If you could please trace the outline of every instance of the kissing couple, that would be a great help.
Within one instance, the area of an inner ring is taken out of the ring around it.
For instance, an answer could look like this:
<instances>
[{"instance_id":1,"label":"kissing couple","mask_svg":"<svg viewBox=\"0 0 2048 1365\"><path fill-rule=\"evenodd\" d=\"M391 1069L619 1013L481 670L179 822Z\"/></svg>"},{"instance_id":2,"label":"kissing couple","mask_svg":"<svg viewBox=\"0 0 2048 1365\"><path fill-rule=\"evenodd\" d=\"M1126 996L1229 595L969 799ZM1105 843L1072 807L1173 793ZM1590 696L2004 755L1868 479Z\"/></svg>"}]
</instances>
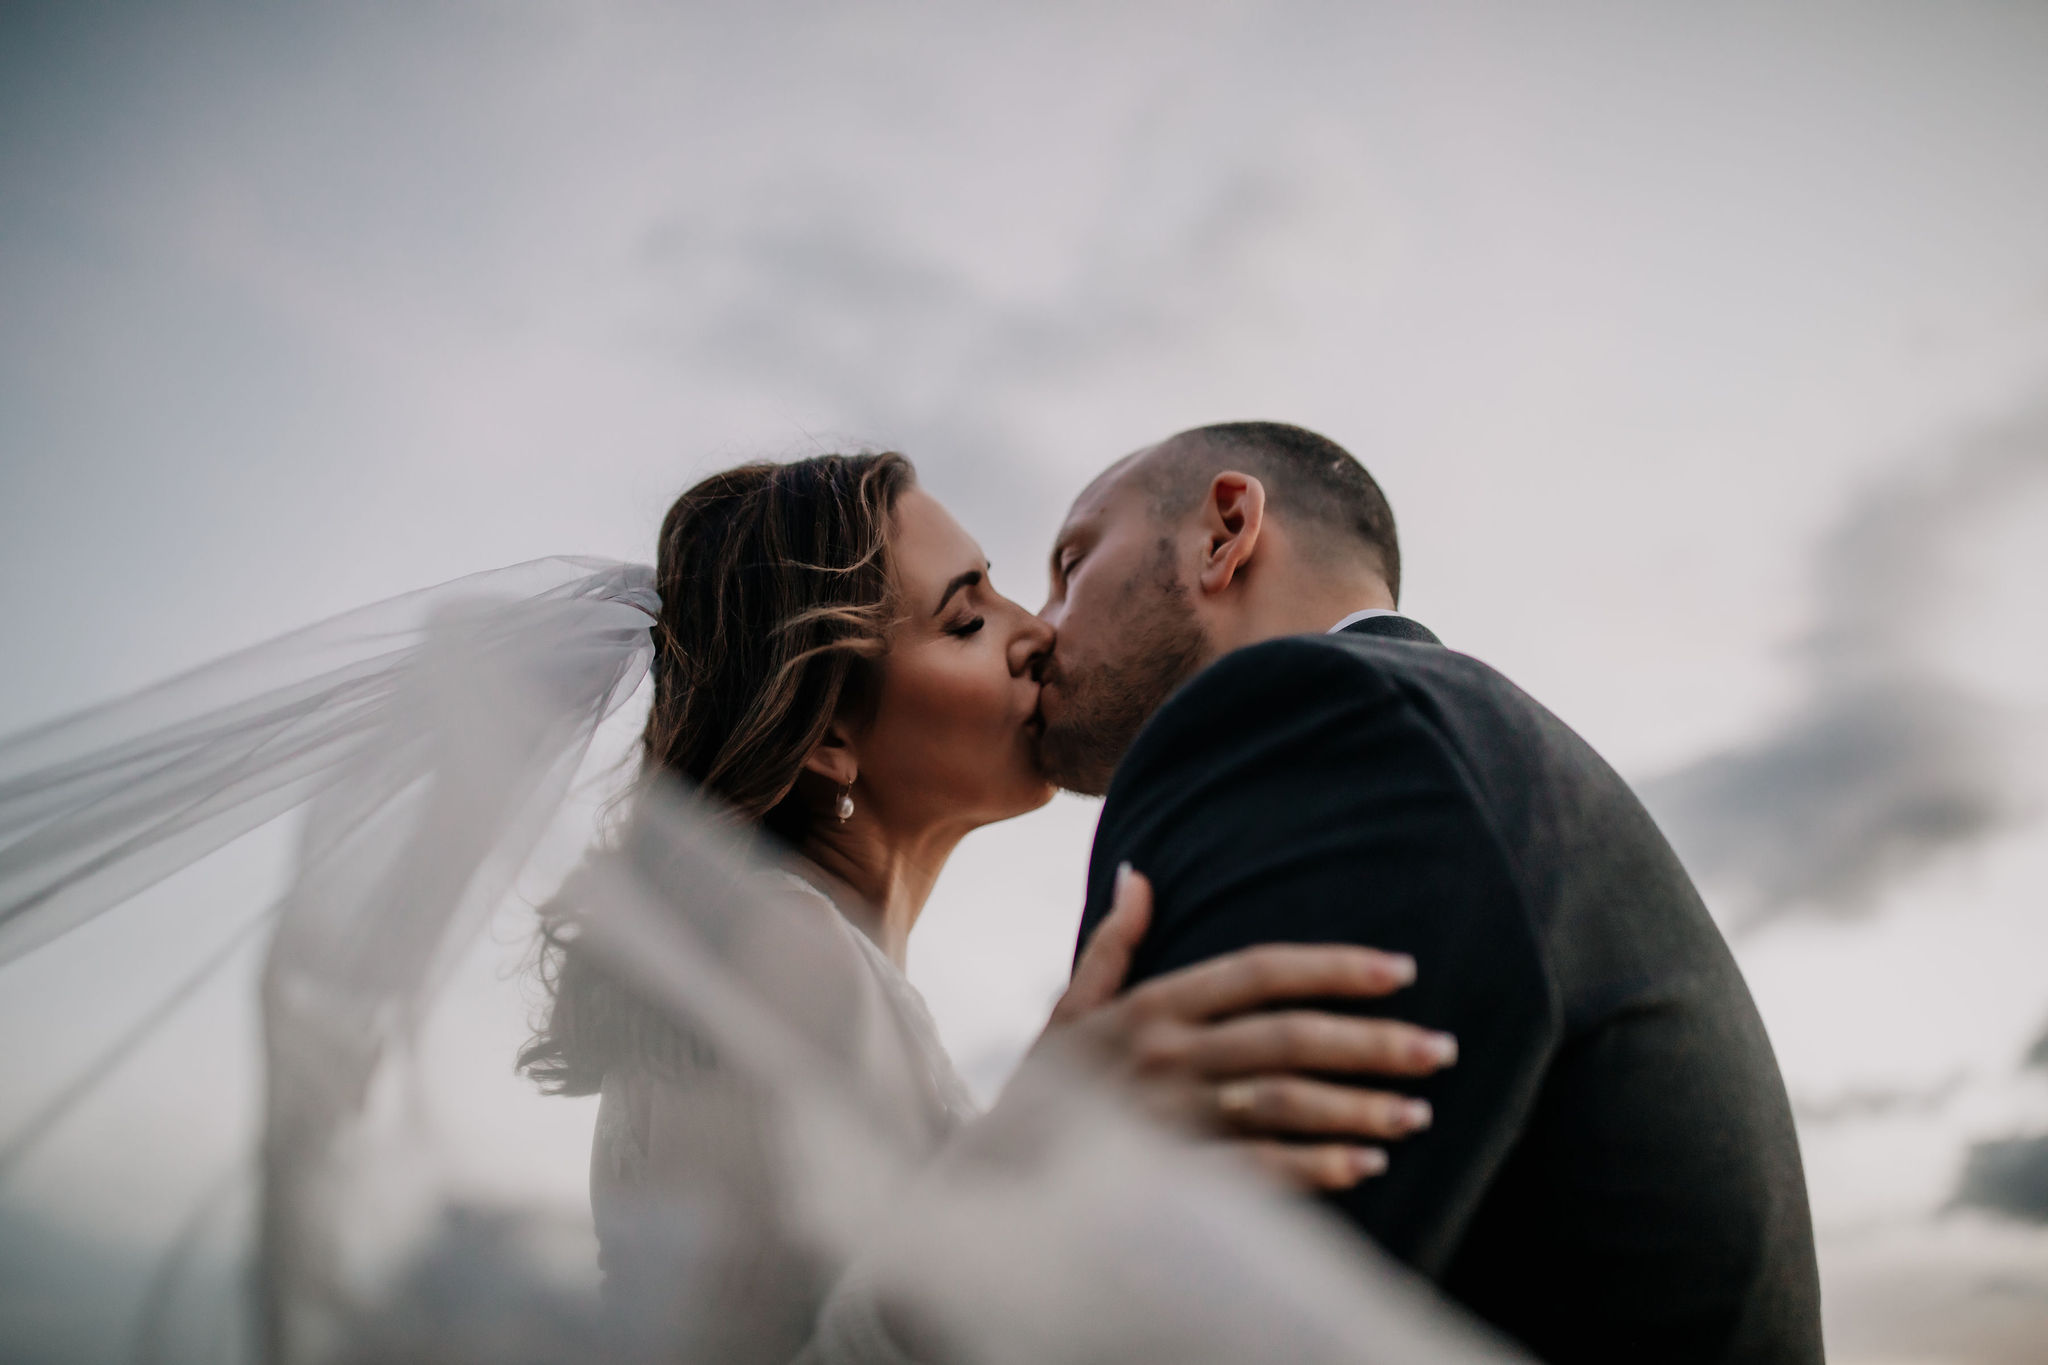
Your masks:
<instances>
[{"instance_id":1,"label":"kissing couple","mask_svg":"<svg viewBox=\"0 0 2048 1365\"><path fill-rule=\"evenodd\" d=\"M1397 611L1402 571L1392 509L1346 450L1298 426L1248 421L1189 430L1114 462L1077 497L1050 550L1051 595L1037 614L999 594L978 545L893 452L734 467L687 490L665 517L654 567L547 560L379 604L0 743L0 965L19 959L249 830L306 807L298 879L277 907L261 981L266 1067L258 1290L269 1357L325 1358L291 1343L344 1341L348 1257L316 1243L382 1224L335 1173L379 1150L359 1133L390 1058L403 1055L481 882L525 858L537 811L559 802L597 724L653 675L638 768L619 845L631 849L675 789L775 855L779 894L838 954L824 974L755 959L757 975L803 982L790 1012L831 1019L832 1054L932 1168L990 1169L1047 1134L1011 1096L1074 1058L1168 1125L1229 1143L1322 1210L1312 1231L1395 1263L1507 1340L1458 1354L1402 1348L1392 1298L1369 1304L1371 1327L1316 1358L1817 1364L1822 1358L1812 1234L1792 1116L1766 1035L1735 963L1673 853L1623 781L1570 729L1501 676ZM589 1176L605 1302L674 1312L630 1358L837 1361L1154 1358L1072 1320L991 1322L980 1350L959 1350L776 1224L793 1200L788 1144L811 1142L811 1170L835 1169L819 1134L747 1064L749 1029L693 1029L733 1000L716 974L654 984L586 928L602 865L570 876L542 914L543 1012L518 1064L544 1092L598 1096ZM1041 808L1059 787L1102 797L1073 977L1027 1065L989 1115L979 1115L903 970L909 936L950 854L969 831ZM1064 1186L976 1185L1041 1214L1035 1245L958 1242L959 1258L1005 1254L1100 1304L1173 1302L1260 1334L1352 1285L1245 1204L1236 1222L1154 1180L1134 1222L1082 1246L1079 1217L1171 1160L1110 1162L1108 1145L1086 1150ZM545 1294L465 1318L447 1296L502 1259L469 1223L461 1274L419 1270L431 1358L552 1359L498 1311L550 1312ZM513 737L480 724L515 677L542 677L565 702ZM0 1179L120 1058L113 1053L0 1147ZM650 901L655 928L710 897L701 880ZM127 1036L130 1051L194 988L190 981ZM521 600L487 612L471 601L510 583ZM1034 1332L1066 1353L998 1350Z\"/></svg>"},{"instance_id":2,"label":"kissing couple","mask_svg":"<svg viewBox=\"0 0 2048 1365\"><path fill-rule=\"evenodd\" d=\"M1500 675L1397 611L1401 562L1392 511L1368 471L1336 443L1292 425L1248 421L1189 430L1117 461L1080 493L1050 549L1051 596L1036 614L999 593L978 545L895 454L832 455L729 469L684 493L660 531L654 691L643 756L795 850L798 876L854 933L867 967L923 1044L922 1119L939 1143L973 1111L902 972L908 938L950 853L967 832L1044 806L1057 786L1105 798L1094 843L1075 975L1049 1026L1106 1039L1158 1106L1243 1141L1254 1158L1317 1194L1350 1227L1544 1361L1808 1363L1822 1360L1813 1241L1792 1117L1770 1046L1736 964L1667 843L1622 780L1569 728ZM554 1016L521 1059L550 1088L603 1095L592 1181L600 1232L626 1225L649 1191L732 1138L694 1128L691 1069L649 1064L646 1021L571 945L556 945Z\"/></svg>"}]
</instances>

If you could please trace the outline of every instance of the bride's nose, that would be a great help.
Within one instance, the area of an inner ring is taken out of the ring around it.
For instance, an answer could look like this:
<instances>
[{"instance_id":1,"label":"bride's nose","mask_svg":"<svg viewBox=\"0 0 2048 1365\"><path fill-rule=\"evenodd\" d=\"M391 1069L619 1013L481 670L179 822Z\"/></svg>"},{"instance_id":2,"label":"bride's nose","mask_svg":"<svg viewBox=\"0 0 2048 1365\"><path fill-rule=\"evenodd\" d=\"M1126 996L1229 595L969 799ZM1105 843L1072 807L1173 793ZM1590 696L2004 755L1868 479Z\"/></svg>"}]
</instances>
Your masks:
<instances>
[{"instance_id":1,"label":"bride's nose","mask_svg":"<svg viewBox=\"0 0 2048 1365\"><path fill-rule=\"evenodd\" d=\"M1013 676L1023 676L1028 673L1035 673L1041 662L1051 651L1057 635L1052 626L1021 608L1016 608L1016 621L1008 648L1008 665Z\"/></svg>"}]
</instances>

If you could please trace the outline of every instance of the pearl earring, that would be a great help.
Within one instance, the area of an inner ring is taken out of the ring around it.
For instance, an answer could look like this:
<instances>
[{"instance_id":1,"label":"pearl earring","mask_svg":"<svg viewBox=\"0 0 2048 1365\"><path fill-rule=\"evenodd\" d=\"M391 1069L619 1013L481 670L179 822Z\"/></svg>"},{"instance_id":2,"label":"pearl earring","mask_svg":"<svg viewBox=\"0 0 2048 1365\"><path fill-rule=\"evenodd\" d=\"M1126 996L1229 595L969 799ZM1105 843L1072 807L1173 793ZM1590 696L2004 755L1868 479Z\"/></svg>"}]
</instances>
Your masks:
<instances>
[{"instance_id":1,"label":"pearl earring","mask_svg":"<svg viewBox=\"0 0 2048 1365\"><path fill-rule=\"evenodd\" d=\"M850 793L853 782L849 781L841 790L837 800L835 811L837 821L843 825L854 813L855 807Z\"/></svg>"}]
</instances>

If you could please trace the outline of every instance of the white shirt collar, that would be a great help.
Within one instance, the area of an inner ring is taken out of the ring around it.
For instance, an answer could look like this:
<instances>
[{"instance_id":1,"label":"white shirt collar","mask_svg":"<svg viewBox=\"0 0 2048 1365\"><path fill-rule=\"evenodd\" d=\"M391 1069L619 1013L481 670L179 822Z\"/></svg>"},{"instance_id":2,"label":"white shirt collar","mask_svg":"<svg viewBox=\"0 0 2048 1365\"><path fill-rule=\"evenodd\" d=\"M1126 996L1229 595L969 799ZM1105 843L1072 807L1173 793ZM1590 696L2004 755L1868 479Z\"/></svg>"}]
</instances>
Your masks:
<instances>
[{"instance_id":1,"label":"white shirt collar","mask_svg":"<svg viewBox=\"0 0 2048 1365\"><path fill-rule=\"evenodd\" d=\"M1327 633L1332 634L1340 632L1356 622L1374 617L1400 615L1397 610L1373 608L1358 611L1346 616L1329 629Z\"/></svg>"}]
</instances>

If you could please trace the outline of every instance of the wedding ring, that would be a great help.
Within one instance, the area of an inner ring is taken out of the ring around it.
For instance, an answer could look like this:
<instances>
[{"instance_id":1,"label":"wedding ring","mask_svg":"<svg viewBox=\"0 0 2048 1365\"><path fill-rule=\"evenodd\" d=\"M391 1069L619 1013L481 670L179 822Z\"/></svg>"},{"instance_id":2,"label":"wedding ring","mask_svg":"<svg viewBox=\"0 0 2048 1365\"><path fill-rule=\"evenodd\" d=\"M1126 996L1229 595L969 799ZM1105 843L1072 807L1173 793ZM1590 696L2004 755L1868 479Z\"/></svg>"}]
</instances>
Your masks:
<instances>
[{"instance_id":1,"label":"wedding ring","mask_svg":"<svg viewBox=\"0 0 2048 1365\"><path fill-rule=\"evenodd\" d=\"M1240 1080L1223 1084L1218 1088L1216 1100L1219 1112L1228 1120L1241 1121L1250 1117L1256 1105L1258 1091L1256 1081Z\"/></svg>"}]
</instances>

